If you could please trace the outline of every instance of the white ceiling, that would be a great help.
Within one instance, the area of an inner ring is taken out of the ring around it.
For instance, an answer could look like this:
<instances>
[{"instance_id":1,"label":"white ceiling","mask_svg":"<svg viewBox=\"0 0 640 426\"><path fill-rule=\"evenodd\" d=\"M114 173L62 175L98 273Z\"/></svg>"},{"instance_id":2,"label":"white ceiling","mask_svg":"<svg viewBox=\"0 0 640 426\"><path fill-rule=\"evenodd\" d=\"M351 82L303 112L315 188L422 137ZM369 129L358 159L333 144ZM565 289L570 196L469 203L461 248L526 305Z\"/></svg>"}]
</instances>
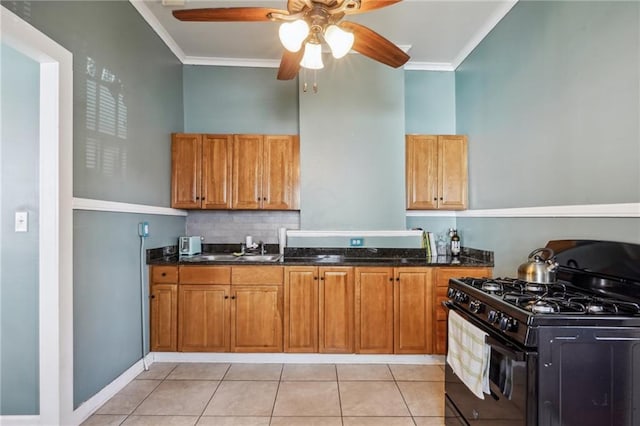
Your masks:
<instances>
[{"instance_id":1,"label":"white ceiling","mask_svg":"<svg viewBox=\"0 0 640 426\"><path fill-rule=\"evenodd\" d=\"M518 0L405 0L400 3L370 12L344 18L367 26L406 50L411 57L404 69L445 70L454 70L511 8ZM131 2L182 62L188 64L198 64L277 67L282 54L282 48L278 38L278 22L207 23L179 21L172 16L172 10L217 7L232 7L255 6L286 9L286 0L185 0L184 6L163 6L161 0L131 0Z\"/></svg>"}]
</instances>

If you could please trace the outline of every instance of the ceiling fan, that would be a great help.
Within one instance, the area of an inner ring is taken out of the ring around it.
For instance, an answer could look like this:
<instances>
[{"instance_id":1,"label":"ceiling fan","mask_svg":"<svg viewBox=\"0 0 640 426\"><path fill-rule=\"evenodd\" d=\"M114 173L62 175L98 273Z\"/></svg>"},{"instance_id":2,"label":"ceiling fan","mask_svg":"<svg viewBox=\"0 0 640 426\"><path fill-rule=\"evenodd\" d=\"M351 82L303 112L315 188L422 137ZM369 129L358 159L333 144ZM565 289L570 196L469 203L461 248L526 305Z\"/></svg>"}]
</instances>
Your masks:
<instances>
[{"instance_id":1,"label":"ceiling fan","mask_svg":"<svg viewBox=\"0 0 640 426\"><path fill-rule=\"evenodd\" d=\"M344 56L352 49L361 54L391 67L398 68L407 62L409 57L404 51L382 36L367 27L354 22L342 21L343 16L362 13L392 5L402 0L287 0L287 10L258 7L245 7L211 8L183 10L173 10L173 16L182 21L221 22L240 22L283 21L279 33L281 41L285 48L281 61L277 77L280 81L294 79L300 68L318 69L322 68L321 45L323 41L328 44L334 57L338 58Z\"/></svg>"}]
</instances>

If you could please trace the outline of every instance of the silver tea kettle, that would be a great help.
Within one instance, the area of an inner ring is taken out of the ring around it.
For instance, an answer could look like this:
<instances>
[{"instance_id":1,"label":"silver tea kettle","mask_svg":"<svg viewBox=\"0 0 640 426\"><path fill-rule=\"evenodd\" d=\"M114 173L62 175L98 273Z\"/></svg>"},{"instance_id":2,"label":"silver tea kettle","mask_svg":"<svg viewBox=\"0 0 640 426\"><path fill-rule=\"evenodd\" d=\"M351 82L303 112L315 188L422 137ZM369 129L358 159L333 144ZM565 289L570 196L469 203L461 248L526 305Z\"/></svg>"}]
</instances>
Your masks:
<instances>
[{"instance_id":1,"label":"silver tea kettle","mask_svg":"<svg viewBox=\"0 0 640 426\"><path fill-rule=\"evenodd\" d=\"M526 263L521 264L518 268L518 279L532 283L549 284L556 281L556 271L558 267L558 264L555 260L555 254L553 250L549 248L538 248L531 252ZM546 253L546 257L544 259L538 254Z\"/></svg>"}]
</instances>

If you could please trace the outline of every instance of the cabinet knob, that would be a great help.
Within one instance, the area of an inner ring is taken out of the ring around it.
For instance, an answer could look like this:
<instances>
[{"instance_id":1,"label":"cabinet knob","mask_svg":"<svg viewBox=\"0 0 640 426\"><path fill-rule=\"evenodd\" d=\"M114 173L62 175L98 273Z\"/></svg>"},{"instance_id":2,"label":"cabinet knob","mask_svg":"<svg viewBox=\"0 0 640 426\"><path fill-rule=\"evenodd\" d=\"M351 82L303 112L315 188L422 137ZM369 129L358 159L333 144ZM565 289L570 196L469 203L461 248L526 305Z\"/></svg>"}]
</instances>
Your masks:
<instances>
[{"instance_id":1,"label":"cabinet knob","mask_svg":"<svg viewBox=\"0 0 640 426\"><path fill-rule=\"evenodd\" d=\"M444 200L443 199L443 197L440 197L440 201Z\"/></svg>"},{"instance_id":2,"label":"cabinet knob","mask_svg":"<svg viewBox=\"0 0 640 426\"><path fill-rule=\"evenodd\" d=\"M316 277L315 275L313 279L317 281L318 279L317 275Z\"/></svg>"},{"instance_id":3,"label":"cabinet knob","mask_svg":"<svg viewBox=\"0 0 640 426\"><path fill-rule=\"evenodd\" d=\"M390 277L389 280L391 282L393 282L394 278L392 277Z\"/></svg>"},{"instance_id":4,"label":"cabinet knob","mask_svg":"<svg viewBox=\"0 0 640 426\"><path fill-rule=\"evenodd\" d=\"M196 200L200 200L200 197L196 197Z\"/></svg>"},{"instance_id":5,"label":"cabinet knob","mask_svg":"<svg viewBox=\"0 0 640 426\"><path fill-rule=\"evenodd\" d=\"M437 201L437 197L435 197L434 196L433 201Z\"/></svg>"},{"instance_id":6,"label":"cabinet knob","mask_svg":"<svg viewBox=\"0 0 640 426\"><path fill-rule=\"evenodd\" d=\"M395 281L396 279L396 281L400 281L400 277L396 277Z\"/></svg>"},{"instance_id":7,"label":"cabinet knob","mask_svg":"<svg viewBox=\"0 0 640 426\"><path fill-rule=\"evenodd\" d=\"M150 297L152 298L150 299L154 299L155 297L156 296L152 294Z\"/></svg>"},{"instance_id":8,"label":"cabinet knob","mask_svg":"<svg viewBox=\"0 0 640 426\"><path fill-rule=\"evenodd\" d=\"M204 201L205 201L205 197L202 197L201 200Z\"/></svg>"},{"instance_id":9,"label":"cabinet knob","mask_svg":"<svg viewBox=\"0 0 640 426\"><path fill-rule=\"evenodd\" d=\"M237 299L236 298L235 294L234 296L231 296L232 301L233 300Z\"/></svg>"},{"instance_id":10,"label":"cabinet knob","mask_svg":"<svg viewBox=\"0 0 640 426\"><path fill-rule=\"evenodd\" d=\"M225 294L224 299L229 299L229 297L230 296L226 295Z\"/></svg>"},{"instance_id":11,"label":"cabinet knob","mask_svg":"<svg viewBox=\"0 0 640 426\"><path fill-rule=\"evenodd\" d=\"M263 201L267 201L267 198L265 197L263 197Z\"/></svg>"},{"instance_id":12,"label":"cabinet knob","mask_svg":"<svg viewBox=\"0 0 640 426\"><path fill-rule=\"evenodd\" d=\"M319 279L324 281L325 279L326 278L322 277Z\"/></svg>"},{"instance_id":13,"label":"cabinet knob","mask_svg":"<svg viewBox=\"0 0 640 426\"><path fill-rule=\"evenodd\" d=\"M162 272L161 275L163 277L165 277L167 275L166 272Z\"/></svg>"}]
</instances>

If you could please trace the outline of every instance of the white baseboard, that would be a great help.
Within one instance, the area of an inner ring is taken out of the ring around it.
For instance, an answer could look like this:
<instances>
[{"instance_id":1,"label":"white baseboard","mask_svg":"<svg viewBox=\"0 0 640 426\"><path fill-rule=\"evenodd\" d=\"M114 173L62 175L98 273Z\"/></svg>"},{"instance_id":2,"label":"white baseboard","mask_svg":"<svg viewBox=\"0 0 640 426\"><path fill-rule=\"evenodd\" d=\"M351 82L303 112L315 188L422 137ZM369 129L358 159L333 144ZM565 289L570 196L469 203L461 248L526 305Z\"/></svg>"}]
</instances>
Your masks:
<instances>
[{"instance_id":1,"label":"white baseboard","mask_svg":"<svg viewBox=\"0 0 640 426\"><path fill-rule=\"evenodd\" d=\"M105 403L139 375L144 370L143 361L140 360L106 386L100 391L89 399L81 404L73 413L72 418L72 424L79 425L88 418ZM153 356L150 354L145 357L148 366L153 362Z\"/></svg>"},{"instance_id":2,"label":"white baseboard","mask_svg":"<svg viewBox=\"0 0 640 426\"><path fill-rule=\"evenodd\" d=\"M123 213L147 214L156 215L181 216L187 216L187 211L165 207L154 206L99 200L73 197L73 209L76 210L101 211Z\"/></svg>"},{"instance_id":3,"label":"white baseboard","mask_svg":"<svg viewBox=\"0 0 640 426\"><path fill-rule=\"evenodd\" d=\"M283 353L195 353L173 352L154 352L153 357L154 362L214 362L247 363L318 364L345 364L349 363L370 364L378 364L383 363L396 364L444 365L444 356L440 355L394 355L390 354L374 355L350 354L305 354Z\"/></svg>"},{"instance_id":4,"label":"white baseboard","mask_svg":"<svg viewBox=\"0 0 640 426\"><path fill-rule=\"evenodd\" d=\"M5 426L32 426L40 424L40 415L8 415L6 416L0 416L0 425Z\"/></svg>"}]
</instances>

